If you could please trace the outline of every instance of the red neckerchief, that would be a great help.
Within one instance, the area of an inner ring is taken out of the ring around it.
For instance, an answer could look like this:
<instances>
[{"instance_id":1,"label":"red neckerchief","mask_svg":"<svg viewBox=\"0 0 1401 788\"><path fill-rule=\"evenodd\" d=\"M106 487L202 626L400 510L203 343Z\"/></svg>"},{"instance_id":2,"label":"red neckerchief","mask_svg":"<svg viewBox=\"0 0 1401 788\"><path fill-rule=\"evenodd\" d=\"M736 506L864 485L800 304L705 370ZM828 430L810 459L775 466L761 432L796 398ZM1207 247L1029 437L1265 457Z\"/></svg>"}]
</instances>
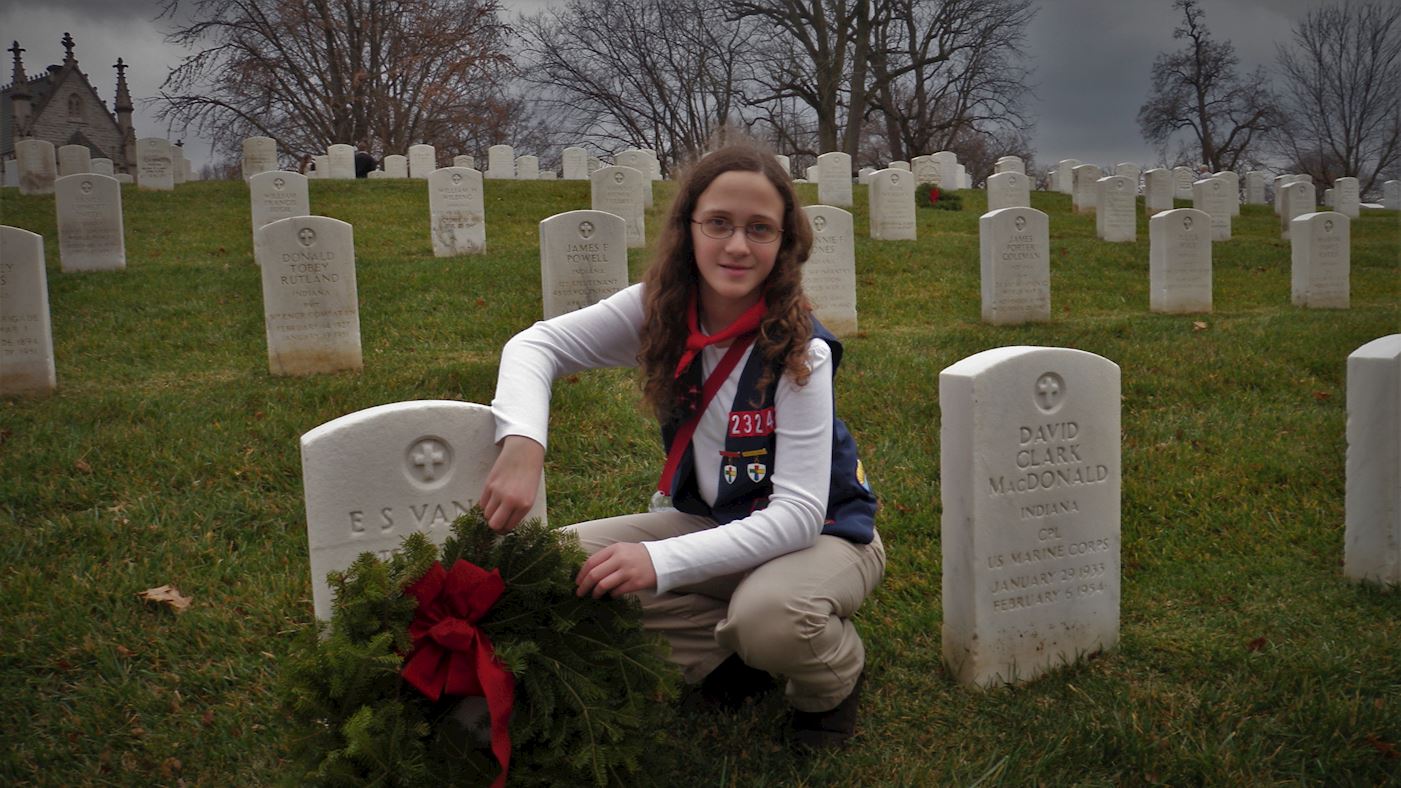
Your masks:
<instances>
[{"instance_id":1,"label":"red neckerchief","mask_svg":"<svg viewBox=\"0 0 1401 788\"><path fill-rule=\"evenodd\" d=\"M702 348L731 339L735 340L714 370L706 379L703 385L699 402L690 417L680 425L674 436L657 488L662 494L671 495L671 485L682 456L689 445L702 415L717 392L756 337L760 323L767 309L763 295L727 328L713 335L705 335L700 331L698 319L698 296L689 303L687 316L689 332L685 350L678 363L674 378L679 378L694 361Z\"/></svg>"}]
</instances>

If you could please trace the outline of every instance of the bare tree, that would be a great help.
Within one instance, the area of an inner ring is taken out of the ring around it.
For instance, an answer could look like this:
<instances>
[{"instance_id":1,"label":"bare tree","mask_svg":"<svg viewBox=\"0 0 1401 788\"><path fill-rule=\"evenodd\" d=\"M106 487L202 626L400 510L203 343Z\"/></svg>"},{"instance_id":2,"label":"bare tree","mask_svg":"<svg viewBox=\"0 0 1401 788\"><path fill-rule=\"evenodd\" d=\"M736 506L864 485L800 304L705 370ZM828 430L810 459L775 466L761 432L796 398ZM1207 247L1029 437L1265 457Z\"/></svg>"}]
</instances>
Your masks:
<instances>
[{"instance_id":1,"label":"bare tree","mask_svg":"<svg viewBox=\"0 0 1401 788\"><path fill-rule=\"evenodd\" d=\"M195 50L170 72L161 88L159 117L206 132L228 153L248 134L271 136L287 156L324 150L329 143L368 141L386 151L402 151L415 142L471 150L495 140L512 120L511 102L498 88L512 67L504 46L508 30L499 22L497 0L193 0L191 21L170 32L168 40ZM164 14L174 20L181 0L162 0Z\"/></svg>"},{"instance_id":2,"label":"bare tree","mask_svg":"<svg viewBox=\"0 0 1401 788\"><path fill-rule=\"evenodd\" d=\"M1373 191L1381 181L1401 170L1401 5L1361 3L1319 8L1309 12L1293 29L1293 47L1279 46L1279 64L1283 79L1283 122L1274 138L1293 171L1311 174L1317 182L1331 184L1337 177L1357 177L1363 194Z\"/></svg>"},{"instance_id":3,"label":"bare tree","mask_svg":"<svg viewBox=\"0 0 1401 788\"><path fill-rule=\"evenodd\" d=\"M1182 10L1183 23L1173 31L1174 38L1187 40L1183 49L1159 54L1152 67L1152 90L1139 111L1138 121L1145 140L1164 147L1183 130L1191 132L1200 151L1200 161L1215 171L1230 170L1250 160L1252 150L1275 123L1277 115L1263 67L1242 78L1237 73L1238 58L1230 41L1216 42L1204 24L1204 13L1196 0L1175 0L1174 7Z\"/></svg>"}]
</instances>

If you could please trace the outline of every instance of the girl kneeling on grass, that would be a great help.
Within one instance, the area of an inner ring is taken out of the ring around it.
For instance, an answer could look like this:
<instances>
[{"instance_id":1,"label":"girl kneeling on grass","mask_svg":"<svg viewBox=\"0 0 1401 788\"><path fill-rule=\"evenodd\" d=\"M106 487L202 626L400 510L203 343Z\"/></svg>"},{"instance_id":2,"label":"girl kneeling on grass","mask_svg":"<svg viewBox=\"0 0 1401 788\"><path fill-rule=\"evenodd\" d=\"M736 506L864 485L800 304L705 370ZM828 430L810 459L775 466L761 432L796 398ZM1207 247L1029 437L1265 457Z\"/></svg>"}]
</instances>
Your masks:
<instances>
[{"instance_id":1,"label":"girl kneeling on grass","mask_svg":"<svg viewBox=\"0 0 1401 788\"><path fill-rule=\"evenodd\" d=\"M701 682L703 697L733 708L772 684L771 673L786 677L795 743L816 749L844 743L854 731L865 653L851 618L882 577L886 557L873 523L876 507L850 435L834 411L833 377L843 352L840 343L812 317L800 284L813 237L789 179L769 152L733 145L705 156L683 177L645 280L597 304L535 325L512 338L503 349L494 408L501 451L479 499L489 523L498 533L513 529L531 508L542 473L552 380L586 368L642 366L644 399L658 417L668 455L651 511L572 525L589 557L577 575L579 595L635 594L642 603L645 627L664 633L687 682Z\"/></svg>"}]
</instances>

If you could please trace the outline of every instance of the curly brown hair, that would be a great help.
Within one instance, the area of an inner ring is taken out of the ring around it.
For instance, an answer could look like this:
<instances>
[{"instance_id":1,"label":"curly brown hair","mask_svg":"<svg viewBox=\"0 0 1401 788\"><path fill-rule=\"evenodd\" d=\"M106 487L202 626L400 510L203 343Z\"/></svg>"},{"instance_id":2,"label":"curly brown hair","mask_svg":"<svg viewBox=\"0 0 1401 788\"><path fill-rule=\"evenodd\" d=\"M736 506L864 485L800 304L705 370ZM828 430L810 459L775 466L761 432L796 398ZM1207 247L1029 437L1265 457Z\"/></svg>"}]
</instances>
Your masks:
<instances>
[{"instance_id":1,"label":"curly brown hair","mask_svg":"<svg viewBox=\"0 0 1401 788\"><path fill-rule=\"evenodd\" d=\"M682 416L681 382L675 379L675 368L685 348L688 328L685 314L698 289L699 274L692 243L691 218L699 198L717 177L728 171L758 172L767 177L784 202L780 246L773 268L763 285L767 306L755 345L767 364L758 386L764 391L780 373L788 373L799 386L808 381L807 350L812 334L809 304L802 290L802 266L808 259L813 239L809 221L800 210L791 180L772 153L749 144L732 144L710 153L690 165L684 172L650 264L645 274L644 316L638 357L645 403L663 424Z\"/></svg>"}]
</instances>

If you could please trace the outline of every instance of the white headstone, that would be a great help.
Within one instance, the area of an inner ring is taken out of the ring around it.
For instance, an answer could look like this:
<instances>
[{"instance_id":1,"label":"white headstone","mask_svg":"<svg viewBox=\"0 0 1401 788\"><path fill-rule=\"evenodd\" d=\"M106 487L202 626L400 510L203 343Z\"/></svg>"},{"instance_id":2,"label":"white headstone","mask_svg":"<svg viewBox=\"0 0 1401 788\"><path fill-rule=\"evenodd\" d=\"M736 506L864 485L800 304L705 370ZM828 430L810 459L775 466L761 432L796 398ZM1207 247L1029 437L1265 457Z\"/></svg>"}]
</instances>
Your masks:
<instances>
[{"instance_id":1,"label":"white headstone","mask_svg":"<svg viewBox=\"0 0 1401 788\"><path fill-rule=\"evenodd\" d=\"M644 174L632 167L608 166L591 173L591 208L596 211L604 211L621 217L627 225L627 246L640 248L646 245L644 214Z\"/></svg>"},{"instance_id":2,"label":"white headstone","mask_svg":"<svg viewBox=\"0 0 1401 788\"><path fill-rule=\"evenodd\" d=\"M583 148L575 147L566 147L562 153L562 177L566 180L586 180L588 176L588 158L587 153Z\"/></svg>"},{"instance_id":3,"label":"white headstone","mask_svg":"<svg viewBox=\"0 0 1401 788\"><path fill-rule=\"evenodd\" d=\"M261 273L270 372L275 375L302 375L362 368L362 360L352 225L339 220L321 216L300 216L271 222L258 231L263 257Z\"/></svg>"},{"instance_id":4,"label":"white headstone","mask_svg":"<svg viewBox=\"0 0 1401 788\"><path fill-rule=\"evenodd\" d=\"M956 190L960 188L957 157L955 153L945 150L931 154L931 158L934 162L938 173L938 185L941 191Z\"/></svg>"},{"instance_id":5,"label":"white headstone","mask_svg":"<svg viewBox=\"0 0 1401 788\"><path fill-rule=\"evenodd\" d=\"M604 166L602 162L598 157L588 156L587 159L587 172L591 174Z\"/></svg>"},{"instance_id":6,"label":"white headstone","mask_svg":"<svg viewBox=\"0 0 1401 788\"><path fill-rule=\"evenodd\" d=\"M1245 176L1245 204L1265 204L1266 200L1265 191L1265 180L1264 173L1257 171L1248 171Z\"/></svg>"},{"instance_id":7,"label":"white headstone","mask_svg":"<svg viewBox=\"0 0 1401 788\"><path fill-rule=\"evenodd\" d=\"M654 196L652 180L649 176L652 159L647 155L651 152L639 149L629 149L617 154L615 158L615 166L631 167L643 174L642 186L643 192L643 203L644 209L652 208L654 204Z\"/></svg>"},{"instance_id":8,"label":"white headstone","mask_svg":"<svg viewBox=\"0 0 1401 788\"><path fill-rule=\"evenodd\" d=\"M22 195L35 195L52 194L57 173L54 146L48 141L33 139L25 139L15 143L16 160L19 174L18 186Z\"/></svg>"},{"instance_id":9,"label":"white headstone","mask_svg":"<svg viewBox=\"0 0 1401 788\"><path fill-rule=\"evenodd\" d=\"M111 177L115 176L115 170L113 161L110 158L101 157L91 159L90 166L90 172Z\"/></svg>"},{"instance_id":10,"label":"white headstone","mask_svg":"<svg viewBox=\"0 0 1401 788\"><path fill-rule=\"evenodd\" d=\"M1360 199L1359 180L1354 177L1342 177L1335 180L1334 187L1335 192L1334 201L1334 209L1352 219L1358 218L1360 214Z\"/></svg>"},{"instance_id":11,"label":"white headstone","mask_svg":"<svg viewBox=\"0 0 1401 788\"><path fill-rule=\"evenodd\" d=\"M851 207L853 203L851 157L843 152L828 152L820 155L817 160L818 192L819 203L841 207Z\"/></svg>"},{"instance_id":12,"label":"white headstone","mask_svg":"<svg viewBox=\"0 0 1401 788\"><path fill-rule=\"evenodd\" d=\"M779 154L781 155L775 155L775 158L778 162L780 167L784 173L791 176L791 164L789 156Z\"/></svg>"},{"instance_id":13,"label":"white headstone","mask_svg":"<svg viewBox=\"0 0 1401 788\"><path fill-rule=\"evenodd\" d=\"M409 177L415 179L427 179L430 173L437 169L436 151L434 146L420 143L410 146L407 153Z\"/></svg>"},{"instance_id":14,"label":"white headstone","mask_svg":"<svg viewBox=\"0 0 1401 788\"><path fill-rule=\"evenodd\" d=\"M1172 170L1174 177L1174 199L1181 200L1192 200L1192 184L1198 179L1196 171L1189 167L1176 167Z\"/></svg>"},{"instance_id":15,"label":"white headstone","mask_svg":"<svg viewBox=\"0 0 1401 788\"><path fill-rule=\"evenodd\" d=\"M1065 159L1058 162L1053 179L1053 190L1072 196L1074 192L1074 168L1083 164L1079 159Z\"/></svg>"},{"instance_id":16,"label":"white headstone","mask_svg":"<svg viewBox=\"0 0 1401 788\"><path fill-rule=\"evenodd\" d=\"M857 182L865 185L869 185L870 177L876 170L871 167L863 167L858 170L857 177Z\"/></svg>"},{"instance_id":17,"label":"white headstone","mask_svg":"<svg viewBox=\"0 0 1401 788\"><path fill-rule=\"evenodd\" d=\"M849 212L833 206L815 205L803 207L813 229L813 243L809 259L803 266L803 291L812 303L814 315L835 335L842 336L857 333L857 309L853 219Z\"/></svg>"},{"instance_id":18,"label":"white headstone","mask_svg":"<svg viewBox=\"0 0 1401 788\"><path fill-rule=\"evenodd\" d=\"M915 156L911 161L911 166L917 185L928 183L937 185L939 178L939 166L930 155Z\"/></svg>"},{"instance_id":19,"label":"white headstone","mask_svg":"<svg viewBox=\"0 0 1401 788\"><path fill-rule=\"evenodd\" d=\"M1136 182L1125 176L1110 176L1099 179L1095 184L1097 206L1095 214L1097 236L1100 240L1108 242L1135 242L1137 238Z\"/></svg>"},{"instance_id":20,"label":"white headstone","mask_svg":"<svg viewBox=\"0 0 1401 788\"><path fill-rule=\"evenodd\" d=\"M136 179L139 188L144 191L156 190L163 191L174 190L174 158L171 151L171 147L166 139L149 137L138 139L136 144L137 158L137 168Z\"/></svg>"},{"instance_id":21,"label":"white headstone","mask_svg":"<svg viewBox=\"0 0 1401 788\"><path fill-rule=\"evenodd\" d=\"M1348 308L1350 303L1350 220L1341 213L1326 211L1302 214L1291 221L1291 302L1297 306L1316 308ZM1312 186L1308 184L1295 184L1295 186Z\"/></svg>"},{"instance_id":22,"label":"white headstone","mask_svg":"<svg viewBox=\"0 0 1401 788\"><path fill-rule=\"evenodd\" d=\"M818 183L820 179L819 176L819 167L816 165L805 168L804 175L804 180L813 183Z\"/></svg>"},{"instance_id":23,"label":"white headstone","mask_svg":"<svg viewBox=\"0 0 1401 788\"><path fill-rule=\"evenodd\" d=\"M113 176L120 184L134 184L135 181L132 175L128 173L117 173Z\"/></svg>"},{"instance_id":24,"label":"white headstone","mask_svg":"<svg viewBox=\"0 0 1401 788\"><path fill-rule=\"evenodd\" d=\"M366 180L371 180L382 179L387 177L386 173L382 170L377 169L375 170L370 170L366 175Z\"/></svg>"},{"instance_id":25,"label":"white headstone","mask_svg":"<svg viewBox=\"0 0 1401 788\"><path fill-rule=\"evenodd\" d=\"M939 376L942 527L943 657L948 668L960 683L982 686L1023 683L1054 669L1116 646L1120 618L1121 380L1119 366L1100 356L1069 348L1001 347L968 357L943 370Z\"/></svg>"},{"instance_id":26,"label":"white headstone","mask_svg":"<svg viewBox=\"0 0 1401 788\"><path fill-rule=\"evenodd\" d=\"M1323 201L1323 205L1330 210L1334 208L1335 205L1334 200L1334 188L1331 187L1324 190Z\"/></svg>"},{"instance_id":27,"label":"white headstone","mask_svg":"<svg viewBox=\"0 0 1401 788\"><path fill-rule=\"evenodd\" d=\"M1283 191L1284 187L1294 182L1293 175L1276 175L1272 180L1274 213L1277 215L1282 215L1285 196Z\"/></svg>"},{"instance_id":28,"label":"white headstone","mask_svg":"<svg viewBox=\"0 0 1401 788\"><path fill-rule=\"evenodd\" d=\"M970 189L972 185L965 166L961 163L955 165L956 174L957 189Z\"/></svg>"},{"instance_id":29,"label":"white headstone","mask_svg":"<svg viewBox=\"0 0 1401 788\"><path fill-rule=\"evenodd\" d=\"M1049 243L1048 216L1033 208L1005 208L982 215L980 222L981 315L984 322L1001 325L1050 320Z\"/></svg>"},{"instance_id":30,"label":"white headstone","mask_svg":"<svg viewBox=\"0 0 1401 788\"><path fill-rule=\"evenodd\" d=\"M70 144L59 147L57 152L58 177L91 172L91 152L89 148L83 145Z\"/></svg>"},{"instance_id":31,"label":"white headstone","mask_svg":"<svg viewBox=\"0 0 1401 788\"><path fill-rule=\"evenodd\" d=\"M273 139L263 136L255 136L244 139L242 143L242 154L241 167L242 177L246 181L258 173L277 169L276 144Z\"/></svg>"},{"instance_id":32,"label":"white headstone","mask_svg":"<svg viewBox=\"0 0 1401 788\"><path fill-rule=\"evenodd\" d=\"M115 178L89 173L61 177L55 181L56 208L61 267L63 272L83 271L120 270L126 268L120 183Z\"/></svg>"},{"instance_id":33,"label":"white headstone","mask_svg":"<svg viewBox=\"0 0 1401 788\"><path fill-rule=\"evenodd\" d=\"M911 172L910 162L897 160L889 162L887 168L892 169L901 170L907 172Z\"/></svg>"},{"instance_id":34,"label":"white headstone","mask_svg":"<svg viewBox=\"0 0 1401 788\"><path fill-rule=\"evenodd\" d=\"M1206 213L1211 219L1212 241L1223 241L1230 240L1232 235L1231 218L1231 204L1235 201L1230 198L1230 187L1225 179L1213 176L1193 183L1193 207Z\"/></svg>"},{"instance_id":35,"label":"white headstone","mask_svg":"<svg viewBox=\"0 0 1401 788\"><path fill-rule=\"evenodd\" d=\"M1383 183L1383 199L1382 203L1385 208L1389 210L1401 210L1401 180L1389 180Z\"/></svg>"},{"instance_id":36,"label":"white headstone","mask_svg":"<svg viewBox=\"0 0 1401 788\"><path fill-rule=\"evenodd\" d=\"M1291 225L1294 218L1313 212L1317 209L1315 187L1310 183L1296 181L1287 184L1281 191L1280 201L1281 205L1282 238L1290 239Z\"/></svg>"},{"instance_id":37,"label":"white headstone","mask_svg":"<svg viewBox=\"0 0 1401 788\"><path fill-rule=\"evenodd\" d=\"M57 387L42 236L19 228L0 225L0 396L49 392Z\"/></svg>"},{"instance_id":38,"label":"white headstone","mask_svg":"<svg viewBox=\"0 0 1401 788\"><path fill-rule=\"evenodd\" d=\"M868 195L870 230L871 238L879 240L917 240L916 210L914 193L915 187L913 174L904 170L891 168L878 171L871 175Z\"/></svg>"},{"instance_id":39,"label":"white headstone","mask_svg":"<svg viewBox=\"0 0 1401 788\"><path fill-rule=\"evenodd\" d=\"M525 155L517 158L515 162L515 178L521 180L539 180L539 172L538 157L530 155Z\"/></svg>"},{"instance_id":40,"label":"white headstone","mask_svg":"<svg viewBox=\"0 0 1401 788\"><path fill-rule=\"evenodd\" d=\"M995 174L1007 172L1014 172L1025 175L1025 165L1022 159L1016 156L1005 156L998 159L995 165Z\"/></svg>"},{"instance_id":41,"label":"white headstone","mask_svg":"<svg viewBox=\"0 0 1401 788\"><path fill-rule=\"evenodd\" d=\"M558 173L554 170L541 170L539 174L539 180L558 180Z\"/></svg>"},{"instance_id":42,"label":"white headstone","mask_svg":"<svg viewBox=\"0 0 1401 788\"><path fill-rule=\"evenodd\" d=\"M493 145L488 150L488 168L485 174L485 179L516 179L515 169L516 165L514 151L511 145Z\"/></svg>"},{"instance_id":43,"label":"white headstone","mask_svg":"<svg viewBox=\"0 0 1401 788\"><path fill-rule=\"evenodd\" d=\"M1074 188L1072 202L1075 213L1087 213L1095 211L1097 206L1097 184L1100 178L1104 177L1101 170L1098 166L1089 164L1082 164L1073 169Z\"/></svg>"},{"instance_id":44,"label":"white headstone","mask_svg":"<svg viewBox=\"0 0 1401 788\"><path fill-rule=\"evenodd\" d=\"M1136 190L1143 169L1136 164L1127 162L1117 163L1114 169L1114 175L1126 177L1132 181Z\"/></svg>"},{"instance_id":45,"label":"white headstone","mask_svg":"<svg viewBox=\"0 0 1401 788\"><path fill-rule=\"evenodd\" d=\"M1346 388L1347 403L1344 573L1348 578L1394 586L1401 585L1401 334L1391 334L1362 345L1348 357Z\"/></svg>"},{"instance_id":46,"label":"white headstone","mask_svg":"<svg viewBox=\"0 0 1401 788\"><path fill-rule=\"evenodd\" d=\"M383 162L385 177L389 178L404 179L409 178L408 167L408 161L406 156L398 154L390 154L385 157Z\"/></svg>"},{"instance_id":47,"label":"white headstone","mask_svg":"<svg viewBox=\"0 0 1401 788\"><path fill-rule=\"evenodd\" d=\"M422 532L439 545L448 537L451 522L472 508L499 453L495 440L495 420L489 406L453 401L411 401L383 405L352 413L316 427L301 437L301 454L315 616L325 621L331 617L332 592L326 582L327 572L346 569L363 552L385 556L414 531ZM533 507L526 516L545 518L546 503L543 477Z\"/></svg>"},{"instance_id":48,"label":"white headstone","mask_svg":"<svg viewBox=\"0 0 1401 788\"><path fill-rule=\"evenodd\" d=\"M299 173L276 170L258 172L249 178L250 206L251 222L254 241L254 256L256 264L263 265L262 255L258 243L259 235L258 230L271 222L295 216L305 216L310 215L308 179Z\"/></svg>"},{"instance_id":49,"label":"white headstone","mask_svg":"<svg viewBox=\"0 0 1401 788\"><path fill-rule=\"evenodd\" d=\"M451 166L471 169L475 169L475 160L473 156L464 154L455 156L454 155Z\"/></svg>"},{"instance_id":50,"label":"white headstone","mask_svg":"<svg viewBox=\"0 0 1401 788\"><path fill-rule=\"evenodd\" d=\"M623 220L612 213L594 210L577 210L554 215L541 221L539 227L543 314L545 320L594 304L628 287L627 246L627 229Z\"/></svg>"},{"instance_id":51,"label":"white headstone","mask_svg":"<svg viewBox=\"0 0 1401 788\"><path fill-rule=\"evenodd\" d=\"M1162 211L1173 210L1173 195L1175 187L1173 171L1160 168L1147 170L1143 175L1145 213L1150 217Z\"/></svg>"},{"instance_id":52,"label":"white headstone","mask_svg":"<svg viewBox=\"0 0 1401 788\"><path fill-rule=\"evenodd\" d=\"M327 150L327 155L330 169L328 177L334 179L355 180L355 165L354 160L355 148L349 144L339 143L330 145Z\"/></svg>"},{"instance_id":53,"label":"white headstone","mask_svg":"<svg viewBox=\"0 0 1401 788\"><path fill-rule=\"evenodd\" d=\"M1030 207L1030 180L1024 175L1013 170L1009 170L992 175L988 178L986 187L989 212L1010 207Z\"/></svg>"},{"instance_id":54,"label":"white headstone","mask_svg":"<svg viewBox=\"0 0 1401 788\"><path fill-rule=\"evenodd\" d=\"M0 170L3 170L3 178L0 182L0 186L7 188L18 188L19 184L19 167L17 161L13 160L7 161L0 160Z\"/></svg>"},{"instance_id":55,"label":"white headstone","mask_svg":"<svg viewBox=\"0 0 1401 788\"><path fill-rule=\"evenodd\" d=\"M177 186L183 184L188 180L189 162L185 157L182 145L170 144L171 160L171 171L173 184Z\"/></svg>"},{"instance_id":56,"label":"white headstone","mask_svg":"<svg viewBox=\"0 0 1401 788\"><path fill-rule=\"evenodd\" d=\"M433 252L436 257L447 257L468 254L477 254L486 252L486 235L482 173L474 169L459 167L449 167L436 170L428 176L430 216L430 230Z\"/></svg>"},{"instance_id":57,"label":"white headstone","mask_svg":"<svg viewBox=\"0 0 1401 788\"><path fill-rule=\"evenodd\" d=\"M1227 170L1216 173L1212 176L1224 180L1227 193L1226 198L1231 216L1239 216L1241 203L1240 192L1240 177L1236 172Z\"/></svg>"},{"instance_id":58,"label":"white headstone","mask_svg":"<svg viewBox=\"0 0 1401 788\"><path fill-rule=\"evenodd\" d=\"M1165 211L1151 216L1149 220L1150 252L1150 308L1152 312L1169 313L1211 312L1212 308L1212 277L1211 218L1201 210L1184 208Z\"/></svg>"}]
</instances>

